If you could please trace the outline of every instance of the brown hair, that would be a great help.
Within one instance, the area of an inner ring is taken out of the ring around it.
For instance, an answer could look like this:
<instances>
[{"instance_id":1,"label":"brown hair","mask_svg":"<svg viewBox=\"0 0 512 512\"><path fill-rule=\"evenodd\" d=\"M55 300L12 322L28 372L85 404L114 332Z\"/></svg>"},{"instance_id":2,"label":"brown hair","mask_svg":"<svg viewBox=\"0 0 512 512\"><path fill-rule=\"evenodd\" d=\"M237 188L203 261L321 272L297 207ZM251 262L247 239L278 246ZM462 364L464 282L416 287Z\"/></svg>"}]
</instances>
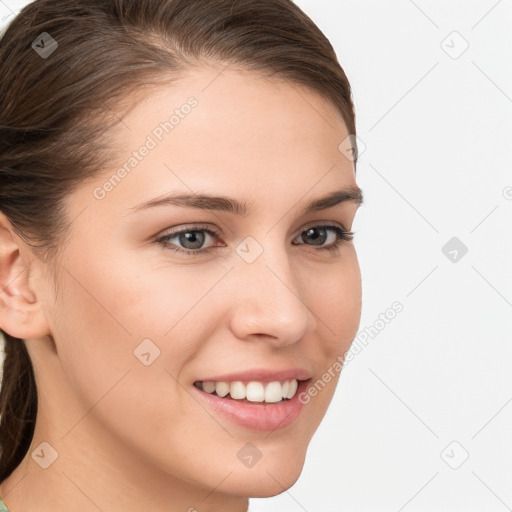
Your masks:
<instances>
[{"instance_id":1,"label":"brown hair","mask_svg":"<svg viewBox=\"0 0 512 512\"><path fill-rule=\"evenodd\" d=\"M132 93L140 92L143 84L170 83L196 64L203 62L221 62L264 73L316 90L339 110L350 134L356 135L355 118L350 85L329 41L316 25L290 0L37 0L24 8L6 29L0 41L0 210L7 216L16 232L51 264L49 253L55 250L69 225L62 202L74 188L99 172L113 155L106 130L120 121L113 111ZM32 441L37 411L37 390L32 364L23 341L0 330L5 335L5 356L0 396L0 482L9 476L26 454Z\"/></svg>"}]
</instances>

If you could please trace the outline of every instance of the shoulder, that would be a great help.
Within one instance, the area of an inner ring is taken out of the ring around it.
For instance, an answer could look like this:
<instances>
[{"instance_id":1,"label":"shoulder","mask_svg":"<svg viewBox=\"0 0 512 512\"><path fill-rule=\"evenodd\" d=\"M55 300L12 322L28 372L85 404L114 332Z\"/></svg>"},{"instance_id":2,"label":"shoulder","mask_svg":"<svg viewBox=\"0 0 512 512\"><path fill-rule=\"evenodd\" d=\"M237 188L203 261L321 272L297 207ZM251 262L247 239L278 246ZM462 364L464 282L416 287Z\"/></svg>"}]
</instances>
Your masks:
<instances>
[{"instance_id":1,"label":"shoulder","mask_svg":"<svg viewBox=\"0 0 512 512\"><path fill-rule=\"evenodd\" d=\"M10 512L6 506L5 505L1 497L0 498L0 512Z\"/></svg>"},{"instance_id":2,"label":"shoulder","mask_svg":"<svg viewBox=\"0 0 512 512\"><path fill-rule=\"evenodd\" d=\"M0 500L0 512L9 512L9 510L5 505L5 504L1 497Z\"/></svg>"}]
</instances>

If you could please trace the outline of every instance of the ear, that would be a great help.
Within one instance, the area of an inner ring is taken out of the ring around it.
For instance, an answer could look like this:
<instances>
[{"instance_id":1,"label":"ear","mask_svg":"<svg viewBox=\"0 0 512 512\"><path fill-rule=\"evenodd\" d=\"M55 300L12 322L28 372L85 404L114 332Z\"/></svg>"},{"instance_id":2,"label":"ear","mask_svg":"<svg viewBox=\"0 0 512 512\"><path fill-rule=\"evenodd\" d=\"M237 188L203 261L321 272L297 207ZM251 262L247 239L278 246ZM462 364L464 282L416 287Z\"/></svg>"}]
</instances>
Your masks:
<instances>
[{"instance_id":1,"label":"ear","mask_svg":"<svg viewBox=\"0 0 512 512\"><path fill-rule=\"evenodd\" d=\"M49 327L40 298L40 293L35 287L42 284L40 279L35 279L34 273L41 277L41 272L36 272L42 263L32 252L30 248L15 232L8 218L0 210L0 328L13 337L22 339L39 338L50 334Z\"/></svg>"}]
</instances>

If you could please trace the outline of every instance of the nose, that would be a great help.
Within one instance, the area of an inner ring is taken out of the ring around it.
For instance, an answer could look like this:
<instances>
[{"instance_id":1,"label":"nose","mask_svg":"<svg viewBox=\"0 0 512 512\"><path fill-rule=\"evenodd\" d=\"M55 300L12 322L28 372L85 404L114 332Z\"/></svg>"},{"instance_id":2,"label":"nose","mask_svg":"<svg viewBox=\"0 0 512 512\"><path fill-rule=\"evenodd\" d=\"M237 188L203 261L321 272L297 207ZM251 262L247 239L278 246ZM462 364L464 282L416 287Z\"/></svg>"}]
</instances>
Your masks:
<instances>
[{"instance_id":1,"label":"nose","mask_svg":"<svg viewBox=\"0 0 512 512\"><path fill-rule=\"evenodd\" d=\"M237 261L236 267L230 274L236 283L230 297L231 317L231 329L237 338L247 340L264 339L276 347L284 346L296 343L308 333L315 329L317 320L305 299L303 290L312 283L307 281L307 276L301 275L298 265L292 261L281 244L275 243L271 248L269 244L252 264L242 260Z\"/></svg>"}]
</instances>

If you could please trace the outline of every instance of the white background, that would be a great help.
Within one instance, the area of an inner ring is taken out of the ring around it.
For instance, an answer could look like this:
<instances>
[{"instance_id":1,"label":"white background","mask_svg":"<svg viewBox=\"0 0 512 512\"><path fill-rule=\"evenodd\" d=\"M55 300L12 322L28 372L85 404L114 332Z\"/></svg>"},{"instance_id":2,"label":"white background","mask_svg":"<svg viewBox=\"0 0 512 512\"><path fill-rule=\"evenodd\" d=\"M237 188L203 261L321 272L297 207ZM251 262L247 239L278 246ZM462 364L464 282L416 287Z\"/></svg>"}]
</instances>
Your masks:
<instances>
[{"instance_id":1,"label":"white background","mask_svg":"<svg viewBox=\"0 0 512 512\"><path fill-rule=\"evenodd\" d=\"M334 400L312 441L302 475L293 487L276 498L250 500L255 510L281 512L337 512L504 511L512 508L512 343L512 99L512 0L451 1L301 0L296 1L330 38L354 91L360 152L356 176L366 198L353 224L363 279L363 310L360 332L371 325L397 300L405 308L363 347L342 373ZM469 249L465 256L458 248L455 263L441 249L454 236ZM0 1L0 18L18 10L28 2Z\"/></svg>"}]
</instances>

